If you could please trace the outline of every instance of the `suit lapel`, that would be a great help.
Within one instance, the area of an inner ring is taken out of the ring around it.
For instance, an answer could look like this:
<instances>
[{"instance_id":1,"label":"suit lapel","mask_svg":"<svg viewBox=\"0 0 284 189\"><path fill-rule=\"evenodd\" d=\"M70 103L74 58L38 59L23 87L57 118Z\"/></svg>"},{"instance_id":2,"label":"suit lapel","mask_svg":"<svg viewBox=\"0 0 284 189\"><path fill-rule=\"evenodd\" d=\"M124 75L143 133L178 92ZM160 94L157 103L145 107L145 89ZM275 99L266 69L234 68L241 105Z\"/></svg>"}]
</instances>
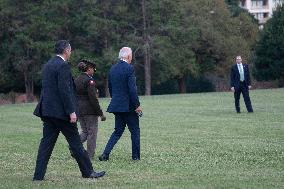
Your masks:
<instances>
[{"instance_id":1,"label":"suit lapel","mask_svg":"<svg viewBox=\"0 0 284 189\"><path fill-rule=\"evenodd\" d=\"M243 67L244 75L246 73L247 67L244 63Z\"/></svg>"},{"instance_id":2,"label":"suit lapel","mask_svg":"<svg viewBox=\"0 0 284 189\"><path fill-rule=\"evenodd\" d=\"M239 65L235 64L235 70L239 77L240 77L239 68L238 70L238 66Z\"/></svg>"}]
</instances>

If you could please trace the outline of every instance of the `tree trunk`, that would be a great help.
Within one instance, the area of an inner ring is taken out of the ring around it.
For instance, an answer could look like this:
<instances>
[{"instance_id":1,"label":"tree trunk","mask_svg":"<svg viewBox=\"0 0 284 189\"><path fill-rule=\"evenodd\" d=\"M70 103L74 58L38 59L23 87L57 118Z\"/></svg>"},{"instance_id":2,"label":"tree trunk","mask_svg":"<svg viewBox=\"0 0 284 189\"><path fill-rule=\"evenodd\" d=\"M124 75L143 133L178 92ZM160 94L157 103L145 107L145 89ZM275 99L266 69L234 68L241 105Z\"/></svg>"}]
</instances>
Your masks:
<instances>
[{"instance_id":1,"label":"tree trunk","mask_svg":"<svg viewBox=\"0 0 284 189\"><path fill-rule=\"evenodd\" d=\"M147 18L146 13L145 0L141 0L142 11L143 21L143 33L144 51L144 68L145 86L145 95L151 95L151 65L150 50L149 35L147 31Z\"/></svg>"},{"instance_id":2,"label":"tree trunk","mask_svg":"<svg viewBox=\"0 0 284 189\"><path fill-rule=\"evenodd\" d=\"M145 95L151 95L151 65L149 51L150 51L148 47L146 47L145 50L144 62L144 66L145 82ZM150 44L145 44L148 45Z\"/></svg>"},{"instance_id":3,"label":"tree trunk","mask_svg":"<svg viewBox=\"0 0 284 189\"><path fill-rule=\"evenodd\" d=\"M26 102L33 102L34 98L33 92L34 94L33 76L26 72L24 72L25 86L26 98Z\"/></svg>"},{"instance_id":4,"label":"tree trunk","mask_svg":"<svg viewBox=\"0 0 284 189\"><path fill-rule=\"evenodd\" d=\"M181 93L186 93L186 77L184 76L178 79L179 91Z\"/></svg>"},{"instance_id":5,"label":"tree trunk","mask_svg":"<svg viewBox=\"0 0 284 189\"><path fill-rule=\"evenodd\" d=\"M106 76L107 77L103 77L103 82L105 97L110 97L110 95L108 85L108 77ZM106 33L103 38L104 43L104 47L106 51L108 48L108 37ZM106 12L104 12L104 19L106 19Z\"/></svg>"},{"instance_id":6,"label":"tree trunk","mask_svg":"<svg viewBox=\"0 0 284 189\"><path fill-rule=\"evenodd\" d=\"M284 78L280 78L278 81L278 86L280 87L284 87Z\"/></svg>"},{"instance_id":7,"label":"tree trunk","mask_svg":"<svg viewBox=\"0 0 284 189\"><path fill-rule=\"evenodd\" d=\"M16 103L16 94L13 90L8 93L11 103L14 104Z\"/></svg>"},{"instance_id":8,"label":"tree trunk","mask_svg":"<svg viewBox=\"0 0 284 189\"><path fill-rule=\"evenodd\" d=\"M111 97L110 96L108 85L108 78L106 77L103 78L103 83L105 92L105 96L107 97Z\"/></svg>"}]
</instances>

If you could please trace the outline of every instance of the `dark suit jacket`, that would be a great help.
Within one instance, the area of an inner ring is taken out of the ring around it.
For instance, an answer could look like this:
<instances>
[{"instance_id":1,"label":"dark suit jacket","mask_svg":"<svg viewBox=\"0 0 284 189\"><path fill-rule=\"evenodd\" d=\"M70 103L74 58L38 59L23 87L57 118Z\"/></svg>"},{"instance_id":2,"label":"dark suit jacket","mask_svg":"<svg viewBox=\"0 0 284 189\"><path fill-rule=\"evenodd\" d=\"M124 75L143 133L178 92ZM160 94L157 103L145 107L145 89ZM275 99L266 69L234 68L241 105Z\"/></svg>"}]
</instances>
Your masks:
<instances>
[{"instance_id":1,"label":"dark suit jacket","mask_svg":"<svg viewBox=\"0 0 284 189\"><path fill-rule=\"evenodd\" d=\"M70 114L76 112L77 102L76 104L75 87L74 82L72 77L70 67L61 57L55 56L46 63L43 68L43 73L41 95L39 102L33 114L39 117L47 117L56 118L64 120L70 120Z\"/></svg>"},{"instance_id":2,"label":"dark suit jacket","mask_svg":"<svg viewBox=\"0 0 284 189\"><path fill-rule=\"evenodd\" d=\"M240 87L240 76L237 64L236 64L232 66L231 71L231 76L230 74L231 80L231 87L237 88L236 89ZM244 83L247 88L250 84L251 85L250 75L249 68L247 64L243 64L244 76Z\"/></svg>"},{"instance_id":3,"label":"dark suit jacket","mask_svg":"<svg viewBox=\"0 0 284 189\"><path fill-rule=\"evenodd\" d=\"M109 91L111 96L111 101L108 107L107 111L110 112L130 112L135 110L140 104L139 99L137 93L136 79L133 66L121 60L120 61L112 66L109 73L108 83L109 87Z\"/></svg>"},{"instance_id":4,"label":"dark suit jacket","mask_svg":"<svg viewBox=\"0 0 284 189\"><path fill-rule=\"evenodd\" d=\"M103 115L97 96L96 88L96 84L93 78L89 76L85 73L81 73L75 80L76 90L79 108L79 116L90 115L102 116Z\"/></svg>"}]
</instances>

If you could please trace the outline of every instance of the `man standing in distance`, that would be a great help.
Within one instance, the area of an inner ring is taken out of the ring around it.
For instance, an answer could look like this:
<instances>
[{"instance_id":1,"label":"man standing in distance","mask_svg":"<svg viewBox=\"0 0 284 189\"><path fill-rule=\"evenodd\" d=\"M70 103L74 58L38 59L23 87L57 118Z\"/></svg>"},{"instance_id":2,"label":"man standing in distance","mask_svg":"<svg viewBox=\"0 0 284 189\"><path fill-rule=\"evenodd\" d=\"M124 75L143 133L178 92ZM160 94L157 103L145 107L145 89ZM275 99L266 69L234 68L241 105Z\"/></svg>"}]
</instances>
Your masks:
<instances>
[{"instance_id":1,"label":"man standing in distance","mask_svg":"<svg viewBox=\"0 0 284 189\"><path fill-rule=\"evenodd\" d=\"M83 178L96 178L104 176L105 172L94 172L92 165L87 153L83 147L82 143L81 143L76 122L77 122L76 108L77 106L73 80L70 68L66 61L70 58L71 52L71 47L68 41L64 40L60 40L55 45L55 50L56 56L50 59L44 66L43 70L42 87L40 100L35 110L34 114L42 119L43 123L43 136L40 143L37 157L36 166L33 179L35 181L42 181L46 172L48 162L60 132L64 135L79 166Z\"/></svg>"},{"instance_id":2,"label":"man standing in distance","mask_svg":"<svg viewBox=\"0 0 284 189\"><path fill-rule=\"evenodd\" d=\"M107 144L103 153L99 158L100 161L106 161L109 159L109 155L114 146L122 135L127 124L129 130L131 134L132 148L132 160L140 160L140 136L139 119L138 114L142 114L142 111L137 93L136 80L133 66L131 65L132 57L132 52L131 48L127 47L123 47L119 53L119 61L111 67L109 74L109 91L112 99L108 107L107 111L115 115L115 126L114 131L111 136Z\"/></svg>"},{"instance_id":3,"label":"man standing in distance","mask_svg":"<svg viewBox=\"0 0 284 189\"><path fill-rule=\"evenodd\" d=\"M251 84L249 68L248 65L244 64L242 64L242 60L241 56L237 56L236 59L236 64L232 66L231 71L231 91L234 92L235 104L236 112L239 113L240 113L240 101L239 103L240 98L240 94L242 93L245 103L246 107L248 112L251 113L253 112L253 107L252 109L251 101L249 95L249 89L251 88Z\"/></svg>"}]
</instances>

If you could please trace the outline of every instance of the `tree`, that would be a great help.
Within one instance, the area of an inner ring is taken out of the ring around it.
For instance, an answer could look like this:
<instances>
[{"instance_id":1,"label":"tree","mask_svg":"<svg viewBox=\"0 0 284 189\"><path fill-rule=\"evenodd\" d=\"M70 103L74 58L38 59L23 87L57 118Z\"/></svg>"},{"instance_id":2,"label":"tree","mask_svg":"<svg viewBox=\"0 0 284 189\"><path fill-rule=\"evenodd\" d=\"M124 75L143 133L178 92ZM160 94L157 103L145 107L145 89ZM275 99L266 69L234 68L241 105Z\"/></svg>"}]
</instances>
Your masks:
<instances>
[{"instance_id":1,"label":"tree","mask_svg":"<svg viewBox=\"0 0 284 189\"><path fill-rule=\"evenodd\" d=\"M12 72L14 76L20 73L23 77L27 101L30 102L33 100L34 84L34 79L36 76L39 69L40 71L42 60L46 58L49 54L49 43L45 40L48 38L43 32L48 25L46 18L37 16L41 11L38 3L27 2L23 1L3 1L1 5L4 8L2 14L2 21L5 27L2 37L3 37L2 47L7 47L2 49L5 55L2 64L8 65L9 69L6 71ZM16 79L17 77L12 78Z\"/></svg>"},{"instance_id":2,"label":"tree","mask_svg":"<svg viewBox=\"0 0 284 189\"><path fill-rule=\"evenodd\" d=\"M141 41L136 42L137 36L133 37L133 33L135 33L140 17L134 10L140 8L139 2L134 2L122 0L118 1L110 0L100 0L96 1L86 1L80 5L81 10L75 12L77 16L73 18L71 25L77 24L75 32L72 28L72 37L74 45L77 49L73 55L72 61L79 56L92 59L96 61L97 67L96 79L98 80L99 88L103 89L103 95L109 96L107 83L108 77L108 72L112 64L117 61L119 49L124 46L128 46L132 47L134 51L137 46L140 46ZM137 34L141 38L141 32Z\"/></svg>"},{"instance_id":3,"label":"tree","mask_svg":"<svg viewBox=\"0 0 284 189\"><path fill-rule=\"evenodd\" d=\"M229 8L231 12L233 17L237 16L241 13L245 11L244 9L239 6L240 2L245 0L225 0L225 1Z\"/></svg>"},{"instance_id":4,"label":"tree","mask_svg":"<svg viewBox=\"0 0 284 189\"><path fill-rule=\"evenodd\" d=\"M251 55L251 49L256 39L258 28L257 24L253 22L252 18L245 12L239 14L238 16L232 17L230 12L223 0L217 0L213 1L201 0L197 1L191 0L187 0L171 1L165 0L152 5L151 10L152 13L151 22L153 41L153 67L157 68L160 72L153 74L156 83L162 82L168 79L176 79L179 85L180 92L184 93L186 88L186 84L185 80L188 75L195 76L205 75L211 73L220 77L227 77L229 71L234 58L237 54L241 54L244 58L249 59Z\"/></svg>"},{"instance_id":5,"label":"tree","mask_svg":"<svg viewBox=\"0 0 284 189\"><path fill-rule=\"evenodd\" d=\"M182 12L180 11L182 7L181 1L174 1L164 0L158 2L154 1L150 1L149 10L149 30L151 34L151 46L152 44L151 52L152 56L151 58L153 69L152 73L153 77L152 77L154 85L160 84L167 80L172 79L176 80L178 82L179 90L182 94L186 92L186 84L185 80L187 75L196 73L198 68L195 62L195 56L191 48L192 41L196 37L195 28L187 21L188 17L184 16Z\"/></svg>"},{"instance_id":6,"label":"tree","mask_svg":"<svg viewBox=\"0 0 284 189\"><path fill-rule=\"evenodd\" d=\"M151 95L151 65L150 48L150 44L149 39L150 37L148 31L148 21L146 9L145 0L141 0L141 5L143 21L143 33L144 51L144 61L145 79L145 95Z\"/></svg>"},{"instance_id":7,"label":"tree","mask_svg":"<svg viewBox=\"0 0 284 189\"><path fill-rule=\"evenodd\" d=\"M254 64L254 75L257 80L271 80L280 79L280 85L284 86L284 59L283 55L284 51L284 5L279 6L273 14L273 17L264 25L264 29L261 33L260 39L257 43L256 48L256 58Z\"/></svg>"},{"instance_id":8,"label":"tree","mask_svg":"<svg viewBox=\"0 0 284 189\"><path fill-rule=\"evenodd\" d=\"M110 59L109 54L111 47L108 43L106 35L111 36L115 38L115 31L109 23L112 23L104 18L99 10L96 9L98 2L88 1L81 1L75 2L71 0L45 1L41 2L21 1L12 0L10 1L1 1L1 26L3 29L0 36L2 40L1 51L1 76L0 84L2 90L2 84L6 88L16 88L12 81L18 79L9 73L22 73L26 92L29 102L33 98L34 82L39 83L38 81L41 69L41 65L47 61L53 53L53 44L59 39L69 39L73 49L73 54L70 61L73 66L74 73L76 73L76 66L79 59L84 58L95 60L99 68L106 68L104 69L99 69L99 76L105 76L111 64L111 61L104 61L104 55ZM21 78L16 83L22 83ZM110 28L105 28L107 24ZM97 14L94 14L94 9ZM111 34L109 31L114 31Z\"/></svg>"},{"instance_id":9,"label":"tree","mask_svg":"<svg viewBox=\"0 0 284 189\"><path fill-rule=\"evenodd\" d=\"M96 79L103 94L108 95L108 88L107 83L108 71L112 64L117 61L118 50L125 45L133 48L133 64L137 75L138 91L150 96L152 87L173 79L182 93L186 92L187 77L202 77L208 73L222 77L227 77L232 61L236 54L241 54L246 59L250 57L252 48L258 29L246 12L242 12L232 17L231 13L223 0L210 1L206 0L178 0L174 1L168 0L142 0L138 1L126 0L100 0L92 1L86 0L78 1L68 0L44 1L2 0L0 4L0 25L1 29L0 34L1 43L0 50L0 63L1 67L0 74L0 83L1 91L8 91L12 89L25 86L28 96L33 93L34 87L39 85L39 78L41 67L52 55L53 45L58 39L69 39L73 50L70 61L75 78L78 73L76 66L80 58L93 59L97 65Z\"/></svg>"}]
</instances>

